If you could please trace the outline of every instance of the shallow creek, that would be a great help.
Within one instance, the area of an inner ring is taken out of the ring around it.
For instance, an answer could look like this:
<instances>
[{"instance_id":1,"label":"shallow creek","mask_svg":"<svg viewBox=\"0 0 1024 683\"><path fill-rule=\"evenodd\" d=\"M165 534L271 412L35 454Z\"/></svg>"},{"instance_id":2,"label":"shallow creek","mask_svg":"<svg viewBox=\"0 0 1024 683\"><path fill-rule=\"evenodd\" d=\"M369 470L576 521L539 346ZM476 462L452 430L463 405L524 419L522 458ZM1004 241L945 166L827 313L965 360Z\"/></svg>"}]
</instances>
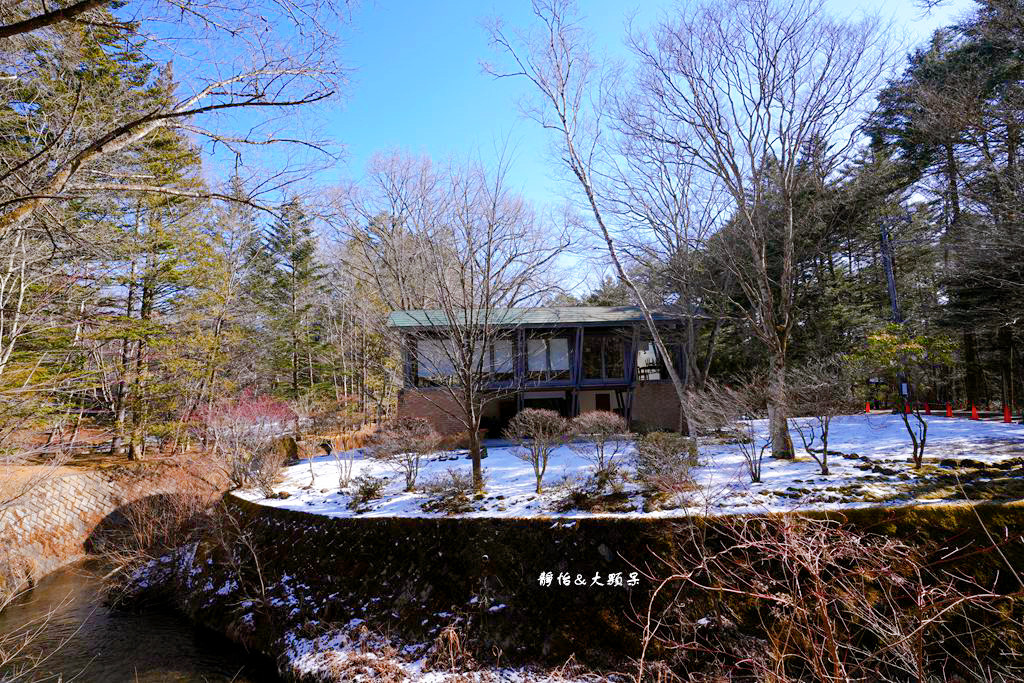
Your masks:
<instances>
[{"instance_id":1,"label":"shallow creek","mask_svg":"<svg viewBox=\"0 0 1024 683\"><path fill-rule=\"evenodd\" d=\"M124 611L110 608L103 603L100 581L102 566L94 562L84 562L64 568L46 577L34 588L0 614L0 634L11 634L29 628L35 635L18 658L20 665L0 670L0 681L122 682L202 682L267 683L278 681L270 661L250 656L243 650L217 634L197 628L181 615L165 610ZM33 660L39 663L31 670L23 669ZM8 638L6 650L10 652L13 645Z\"/></svg>"}]
</instances>

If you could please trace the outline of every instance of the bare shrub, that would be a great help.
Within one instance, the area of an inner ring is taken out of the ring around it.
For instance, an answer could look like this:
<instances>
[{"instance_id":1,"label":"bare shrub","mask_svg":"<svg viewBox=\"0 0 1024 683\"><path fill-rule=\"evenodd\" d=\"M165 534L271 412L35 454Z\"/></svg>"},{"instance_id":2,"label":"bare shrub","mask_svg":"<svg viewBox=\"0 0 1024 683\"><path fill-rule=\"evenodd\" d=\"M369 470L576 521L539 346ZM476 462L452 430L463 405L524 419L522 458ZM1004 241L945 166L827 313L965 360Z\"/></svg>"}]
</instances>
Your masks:
<instances>
[{"instance_id":1,"label":"bare shrub","mask_svg":"<svg viewBox=\"0 0 1024 683\"><path fill-rule=\"evenodd\" d=\"M431 645L426 657L425 670L430 671L447 671L451 672L462 671L471 671L477 668L477 664L471 653L466 647L456 624L452 623L442 628Z\"/></svg>"},{"instance_id":2,"label":"bare shrub","mask_svg":"<svg viewBox=\"0 0 1024 683\"><path fill-rule=\"evenodd\" d=\"M332 661L328 661L326 668L331 680L346 681L376 681L380 683L401 683L410 679L395 653L368 652L366 653L354 653L336 654Z\"/></svg>"},{"instance_id":3,"label":"bare shrub","mask_svg":"<svg viewBox=\"0 0 1024 683\"><path fill-rule=\"evenodd\" d=\"M370 439L368 446L372 454L398 468L405 477L406 491L413 491L419 474L422 455L437 450L441 438L427 419L406 417L396 419L383 425Z\"/></svg>"},{"instance_id":4,"label":"bare shrub","mask_svg":"<svg viewBox=\"0 0 1024 683\"><path fill-rule=\"evenodd\" d=\"M422 487L424 491L433 495L432 499L421 506L424 511L431 512L443 512L447 514L457 514L470 511L472 507L470 497L474 490L472 475L454 468L449 468L445 474L437 476L425 483Z\"/></svg>"},{"instance_id":5,"label":"bare shrub","mask_svg":"<svg viewBox=\"0 0 1024 683\"><path fill-rule=\"evenodd\" d=\"M320 445L327 455L332 457L335 461L338 472L338 483L339 489L345 489L351 481L355 458L356 453L355 449L344 450L337 448L329 441L324 441Z\"/></svg>"},{"instance_id":6,"label":"bare shrub","mask_svg":"<svg viewBox=\"0 0 1024 683\"><path fill-rule=\"evenodd\" d=\"M573 477L566 477L556 486L564 495L556 505L556 509L561 512L576 510L604 513L609 512L626 512L635 509L630 500L630 496L624 489L624 478L614 465L584 480Z\"/></svg>"},{"instance_id":7,"label":"bare shrub","mask_svg":"<svg viewBox=\"0 0 1024 683\"><path fill-rule=\"evenodd\" d=\"M387 479L368 475L361 475L353 480L351 485L354 487L348 507L353 510L358 511L364 506L372 500L380 498L387 484Z\"/></svg>"},{"instance_id":8,"label":"bare shrub","mask_svg":"<svg viewBox=\"0 0 1024 683\"><path fill-rule=\"evenodd\" d=\"M648 576L657 586L644 619L644 653L655 643L666 651L689 652L688 669L692 675L697 659L709 671L731 670L733 676L757 681L950 680L947 676L973 662L959 661L946 650L947 643L958 637L968 653L975 638L989 638L978 620L965 619L965 609L975 603L988 611L997 596L968 577L954 574L945 563L939 572L930 572L923 552L894 538L860 532L833 521L780 516L767 518L746 517L716 522L705 519L683 531L670 559L665 558L664 577ZM639 671L646 671L646 654L639 659Z\"/></svg>"},{"instance_id":9,"label":"bare shrub","mask_svg":"<svg viewBox=\"0 0 1024 683\"><path fill-rule=\"evenodd\" d=\"M202 415L202 422L223 469L234 487L239 488L255 485L266 495L273 494L272 487L287 457L283 449L276 447L273 439L288 430L295 416L285 403L271 397L244 395L238 398L219 401Z\"/></svg>"},{"instance_id":10,"label":"bare shrub","mask_svg":"<svg viewBox=\"0 0 1024 683\"><path fill-rule=\"evenodd\" d=\"M520 448L514 451L515 456L531 464L536 478L536 494L542 493L542 482L551 453L566 442L569 434L569 423L555 411L541 409L527 408L518 413L510 420L505 432L506 438L519 442Z\"/></svg>"},{"instance_id":11,"label":"bare shrub","mask_svg":"<svg viewBox=\"0 0 1024 683\"><path fill-rule=\"evenodd\" d=\"M613 460L626 448L628 430L625 420L617 414L609 411L588 411L572 419L571 428L573 436L584 438L593 444L593 449L587 444L574 445L574 450L593 463L599 474L614 466Z\"/></svg>"},{"instance_id":12,"label":"bare shrub","mask_svg":"<svg viewBox=\"0 0 1024 683\"><path fill-rule=\"evenodd\" d=\"M822 475L829 475L828 458L828 439L831 422L835 416L851 412L854 406L854 398L851 388L852 382L848 375L845 363L840 358L826 358L812 361L788 374L789 405L797 417L793 422L806 452L816 461ZM814 445L820 441L820 448Z\"/></svg>"},{"instance_id":13,"label":"bare shrub","mask_svg":"<svg viewBox=\"0 0 1024 683\"><path fill-rule=\"evenodd\" d=\"M176 553L180 548L207 535L224 479L216 476L220 464L210 460L196 460L185 466L178 466L173 473L174 486L172 491L146 497L121 506L117 518L109 526L104 524L93 531L89 541L89 552L100 556L115 569L108 575L105 587L116 601L118 590L124 587L124 582L148 565L155 565L159 559Z\"/></svg>"},{"instance_id":14,"label":"bare shrub","mask_svg":"<svg viewBox=\"0 0 1024 683\"><path fill-rule=\"evenodd\" d=\"M670 432L652 432L639 438L636 443L636 452L634 456L637 477L651 489L667 493L677 493L694 488L690 469L699 465L698 451L695 439Z\"/></svg>"},{"instance_id":15,"label":"bare shrub","mask_svg":"<svg viewBox=\"0 0 1024 683\"><path fill-rule=\"evenodd\" d=\"M754 419L766 413L767 393L767 380L753 375L732 386L720 384L709 380L702 391L691 393L688 400L700 409L691 411L691 424L700 434L719 433L726 431L737 437L733 443L740 449L749 477L754 484L761 481L762 464L765 453L771 450L771 436L766 440L759 439Z\"/></svg>"}]
</instances>

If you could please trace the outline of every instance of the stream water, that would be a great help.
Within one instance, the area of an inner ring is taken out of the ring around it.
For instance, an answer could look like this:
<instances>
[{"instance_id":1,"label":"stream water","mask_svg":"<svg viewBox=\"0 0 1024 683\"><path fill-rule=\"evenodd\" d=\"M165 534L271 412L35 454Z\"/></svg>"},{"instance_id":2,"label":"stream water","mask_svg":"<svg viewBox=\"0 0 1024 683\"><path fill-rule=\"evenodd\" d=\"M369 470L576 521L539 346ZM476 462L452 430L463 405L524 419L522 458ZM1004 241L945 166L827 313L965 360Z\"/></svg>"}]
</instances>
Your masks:
<instances>
[{"instance_id":1,"label":"stream water","mask_svg":"<svg viewBox=\"0 0 1024 683\"><path fill-rule=\"evenodd\" d=\"M25 627L38 631L14 665L0 670L0 681L69 681L109 683L203 682L268 683L278 680L270 662L252 657L219 635L197 628L180 615L168 611L150 610L138 612L111 609L103 604L100 587L100 565L86 562L62 569L44 578L37 586L0 614L0 639ZM32 671L24 671L27 662L44 657Z\"/></svg>"}]
</instances>

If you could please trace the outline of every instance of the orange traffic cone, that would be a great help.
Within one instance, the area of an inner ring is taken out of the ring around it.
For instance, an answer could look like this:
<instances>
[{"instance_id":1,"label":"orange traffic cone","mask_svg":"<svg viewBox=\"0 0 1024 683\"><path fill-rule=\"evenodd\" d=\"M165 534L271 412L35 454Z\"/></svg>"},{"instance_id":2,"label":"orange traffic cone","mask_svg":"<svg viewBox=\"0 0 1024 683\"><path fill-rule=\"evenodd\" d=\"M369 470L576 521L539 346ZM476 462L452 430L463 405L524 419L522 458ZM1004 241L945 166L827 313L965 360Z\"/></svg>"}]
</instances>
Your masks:
<instances>
[{"instance_id":1,"label":"orange traffic cone","mask_svg":"<svg viewBox=\"0 0 1024 683\"><path fill-rule=\"evenodd\" d=\"M948 418L952 418L953 416L953 412L951 403L947 402L946 407L946 417Z\"/></svg>"},{"instance_id":2,"label":"orange traffic cone","mask_svg":"<svg viewBox=\"0 0 1024 683\"><path fill-rule=\"evenodd\" d=\"M927 415L931 415L931 413L930 406L928 402L925 402L924 407L925 405L925 414Z\"/></svg>"},{"instance_id":3,"label":"orange traffic cone","mask_svg":"<svg viewBox=\"0 0 1024 683\"><path fill-rule=\"evenodd\" d=\"M1012 419L1011 410L1009 405L1004 405L1004 409L1003 422L1006 423L1012 423Z\"/></svg>"},{"instance_id":4,"label":"orange traffic cone","mask_svg":"<svg viewBox=\"0 0 1024 683\"><path fill-rule=\"evenodd\" d=\"M870 413L871 411L871 407L870 402L866 402L866 407L865 411L866 413Z\"/></svg>"},{"instance_id":5,"label":"orange traffic cone","mask_svg":"<svg viewBox=\"0 0 1024 683\"><path fill-rule=\"evenodd\" d=\"M906 414L910 414L912 411L909 403L906 403L905 406L905 412Z\"/></svg>"},{"instance_id":6,"label":"orange traffic cone","mask_svg":"<svg viewBox=\"0 0 1024 683\"><path fill-rule=\"evenodd\" d=\"M976 407L973 403L971 409L971 418L969 419L976 420L980 420L979 415Z\"/></svg>"}]
</instances>

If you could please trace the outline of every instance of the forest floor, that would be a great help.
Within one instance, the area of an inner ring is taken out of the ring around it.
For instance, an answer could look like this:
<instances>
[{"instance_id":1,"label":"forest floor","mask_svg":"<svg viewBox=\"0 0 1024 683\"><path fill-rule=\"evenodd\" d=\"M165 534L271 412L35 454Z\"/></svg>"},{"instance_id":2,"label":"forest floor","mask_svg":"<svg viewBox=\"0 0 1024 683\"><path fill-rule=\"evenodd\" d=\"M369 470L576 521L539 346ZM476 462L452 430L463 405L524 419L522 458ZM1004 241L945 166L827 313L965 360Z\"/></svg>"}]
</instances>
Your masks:
<instances>
[{"instance_id":1,"label":"forest floor","mask_svg":"<svg viewBox=\"0 0 1024 683\"><path fill-rule=\"evenodd\" d=\"M913 468L911 442L900 415L876 414L835 417L829 435L829 475L821 475L819 465L801 449L796 427L804 420L791 420L791 433L798 452L795 460L780 460L764 455L760 483L751 483L741 445L718 439L699 439L699 465L691 470L692 482L668 494L651 490L635 477L632 442L621 443L614 460L619 466L619 478L609 487L598 491L593 482L593 443L579 442L557 448L548 462L542 495L535 492L536 480L532 465L518 457L520 447L496 442L488 447L485 461L486 493L463 497L453 506L449 469L468 475L470 468L466 451L439 452L424 457L415 490L406 492L404 477L392 464L354 452L337 456L319 456L284 469L272 499L255 490L240 491L236 495L259 504L337 517L426 517L456 514L472 517L582 517L599 515L667 517L700 514L762 513L972 500L1006 501L1024 499L1024 425L927 416L928 434L923 467ZM355 502L356 485L339 486L339 467L352 455L352 476L381 478L378 495ZM759 440L766 437L767 425L761 420L754 423Z\"/></svg>"}]
</instances>

